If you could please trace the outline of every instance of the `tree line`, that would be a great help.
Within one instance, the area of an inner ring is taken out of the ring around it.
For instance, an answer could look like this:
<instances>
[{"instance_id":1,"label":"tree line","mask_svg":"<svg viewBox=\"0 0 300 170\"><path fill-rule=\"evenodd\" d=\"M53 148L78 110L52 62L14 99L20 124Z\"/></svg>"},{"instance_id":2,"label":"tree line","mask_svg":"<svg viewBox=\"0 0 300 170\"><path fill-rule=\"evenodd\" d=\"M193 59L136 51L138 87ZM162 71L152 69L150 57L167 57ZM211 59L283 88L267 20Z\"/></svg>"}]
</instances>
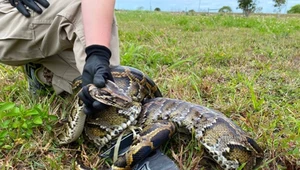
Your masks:
<instances>
[{"instance_id":1,"label":"tree line","mask_svg":"<svg viewBox=\"0 0 300 170\"><path fill-rule=\"evenodd\" d=\"M257 0L238 0L238 9L242 9L245 16L249 16L252 13L259 11L263 10L262 9L261 7L257 7ZM274 4L274 7L278 9L276 10L280 13L282 9L287 2L285 1L287 0L273 0ZM289 10L286 12L290 13L300 13L300 4L294 6ZM222 6L224 7L220 8L218 12L227 13L233 12L232 11L231 7L227 6ZM158 7L153 10L155 11L160 11L160 7L159 9ZM193 11L195 10L191 10L189 11Z\"/></svg>"},{"instance_id":2,"label":"tree line","mask_svg":"<svg viewBox=\"0 0 300 170\"><path fill-rule=\"evenodd\" d=\"M260 9L257 6L257 0L238 0L238 8L242 9L245 16L249 16L252 13ZM278 12L281 12L282 8L286 3L286 0L273 0L274 4L274 7L277 8ZM290 13L300 13L300 4L294 6L287 12Z\"/></svg>"}]
</instances>

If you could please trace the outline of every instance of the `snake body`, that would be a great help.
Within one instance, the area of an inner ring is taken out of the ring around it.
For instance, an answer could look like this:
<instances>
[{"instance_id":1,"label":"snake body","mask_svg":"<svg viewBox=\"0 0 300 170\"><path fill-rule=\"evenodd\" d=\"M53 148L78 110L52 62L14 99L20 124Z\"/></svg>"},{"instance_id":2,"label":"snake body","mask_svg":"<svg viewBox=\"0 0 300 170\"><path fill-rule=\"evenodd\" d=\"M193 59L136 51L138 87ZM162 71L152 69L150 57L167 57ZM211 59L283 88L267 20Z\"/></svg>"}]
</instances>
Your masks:
<instances>
[{"instance_id":1,"label":"snake body","mask_svg":"<svg viewBox=\"0 0 300 170\"><path fill-rule=\"evenodd\" d=\"M120 156L113 165L111 169L118 170L123 170L130 169L138 162L143 159L162 144L171 138L175 132L184 132L194 136L201 143L215 161L225 170L237 169L241 165L245 164L244 169L249 170L259 165L263 157L263 151L251 137L222 113L203 106L179 100L166 98L161 97L161 93L153 81L139 70L128 67L119 66L112 69L112 73L115 83L108 81L105 88L98 88L92 85L89 86L89 92L94 99L109 106L107 109L81 120L85 121L84 129L85 133L91 141L101 148L109 143L133 126L141 128L142 130L125 155Z\"/></svg>"},{"instance_id":2,"label":"snake body","mask_svg":"<svg viewBox=\"0 0 300 170\"><path fill-rule=\"evenodd\" d=\"M111 72L115 83L108 82L107 88L98 89L93 86L90 87L90 94L95 100L99 100L104 103L111 106L118 106L116 107L109 107L102 111L94 114L88 117L84 129L85 133L89 140L90 140L100 148L101 148L110 142L115 138L121 133L129 127L135 125L137 121L137 118L140 112L142 103L149 99L156 97L162 97L161 93L158 88L152 80L146 75L142 72L134 68L122 66L118 66L112 68ZM129 107L130 104L130 109L123 109Z\"/></svg>"},{"instance_id":3,"label":"snake body","mask_svg":"<svg viewBox=\"0 0 300 170\"><path fill-rule=\"evenodd\" d=\"M194 133L195 135L195 139L199 141L206 149L214 160L224 169L236 169L244 163L247 163L244 169L252 169L257 165L261 163L263 156L263 152L254 140L250 136L223 114L215 110L199 105L179 100L164 98L156 98L148 101L144 104L139 118L139 122L143 127L148 126L159 120L162 120L172 122L176 128L176 131Z\"/></svg>"},{"instance_id":4,"label":"snake body","mask_svg":"<svg viewBox=\"0 0 300 170\"><path fill-rule=\"evenodd\" d=\"M74 93L71 97L71 105L69 110L70 114L65 118L64 117L61 124L55 131L55 136L57 144L67 144L72 142L76 140L82 134L83 130L90 140L100 147L104 146L110 139L118 135L117 131L124 131L122 127L126 127L130 124L130 120L133 120L132 115L130 118L130 114L126 115L120 115L116 113L123 110L114 107L110 107L103 111L92 115L88 117L83 112L83 104L77 96L78 91L81 87L81 79L77 78L73 83L73 89ZM110 86L111 89L106 88L107 93L114 93L115 97L120 97L124 102L126 99L122 97L123 93L130 94L133 100L137 102L142 102L148 99L162 96L160 91L153 81L149 77L139 70L131 67L121 66L116 66L111 68L111 72L117 87L113 86ZM117 93L119 89L123 89L118 94ZM116 134L112 134L115 132Z\"/></svg>"}]
</instances>

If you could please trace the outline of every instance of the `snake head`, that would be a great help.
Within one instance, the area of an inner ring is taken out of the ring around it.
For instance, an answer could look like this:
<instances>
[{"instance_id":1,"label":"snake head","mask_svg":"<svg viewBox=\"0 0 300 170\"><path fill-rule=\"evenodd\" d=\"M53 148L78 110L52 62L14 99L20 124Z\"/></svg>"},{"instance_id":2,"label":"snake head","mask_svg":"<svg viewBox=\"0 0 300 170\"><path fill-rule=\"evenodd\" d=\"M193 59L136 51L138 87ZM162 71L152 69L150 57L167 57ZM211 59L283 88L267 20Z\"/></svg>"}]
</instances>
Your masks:
<instances>
[{"instance_id":1,"label":"snake head","mask_svg":"<svg viewBox=\"0 0 300 170\"><path fill-rule=\"evenodd\" d=\"M91 97L100 102L107 105L119 108L127 108L131 106L132 104L132 98L125 93L123 89L119 88L114 82L108 80L106 83L105 87L101 88L99 88L92 84L88 85L89 87L89 92L91 96Z\"/></svg>"}]
</instances>

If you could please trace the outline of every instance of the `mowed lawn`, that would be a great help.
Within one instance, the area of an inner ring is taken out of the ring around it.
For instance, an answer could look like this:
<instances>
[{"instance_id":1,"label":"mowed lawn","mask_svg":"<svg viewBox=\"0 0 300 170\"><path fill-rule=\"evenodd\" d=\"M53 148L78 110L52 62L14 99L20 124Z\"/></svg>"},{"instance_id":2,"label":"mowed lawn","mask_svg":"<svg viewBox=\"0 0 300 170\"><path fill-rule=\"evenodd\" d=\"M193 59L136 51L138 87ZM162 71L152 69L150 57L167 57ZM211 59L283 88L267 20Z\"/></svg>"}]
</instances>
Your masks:
<instances>
[{"instance_id":1,"label":"mowed lawn","mask_svg":"<svg viewBox=\"0 0 300 170\"><path fill-rule=\"evenodd\" d=\"M260 169L270 170L283 169L295 170L300 168L300 43L300 28L299 15L254 15L247 18L240 15L218 15L154 12L138 11L116 11L119 29L122 64L138 68L150 76L157 84L165 97L180 99L206 106L220 111L230 118L253 137L263 149L265 153L265 158ZM88 165L93 167L106 166L106 162L97 156L99 151L82 138L73 144L62 146L56 145L53 139L53 130L56 120L54 116L48 116L55 114L57 102L53 96L37 100L28 95L26 88L26 83L20 67L8 67L0 64L0 169L71 169L74 165L76 151L81 151L81 159ZM203 149L195 140L189 141L179 135L162 149L183 169L200 169L201 165L210 163L203 154Z\"/></svg>"}]
</instances>

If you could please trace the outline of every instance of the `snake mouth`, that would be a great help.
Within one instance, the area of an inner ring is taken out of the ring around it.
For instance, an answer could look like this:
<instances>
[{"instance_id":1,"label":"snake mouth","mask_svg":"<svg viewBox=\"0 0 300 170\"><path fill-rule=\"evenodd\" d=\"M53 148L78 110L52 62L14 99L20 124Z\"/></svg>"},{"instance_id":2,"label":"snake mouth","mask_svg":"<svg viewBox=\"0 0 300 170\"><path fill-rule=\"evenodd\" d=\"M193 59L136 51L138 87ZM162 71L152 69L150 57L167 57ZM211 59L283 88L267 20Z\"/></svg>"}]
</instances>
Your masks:
<instances>
[{"instance_id":1,"label":"snake mouth","mask_svg":"<svg viewBox=\"0 0 300 170\"><path fill-rule=\"evenodd\" d=\"M125 108L129 108L132 104L130 103L132 103L132 99L126 96L122 96L122 98L119 97L121 96L116 97L106 96L101 96L101 98L97 98L96 100L104 104L115 107L123 109Z\"/></svg>"},{"instance_id":2,"label":"snake mouth","mask_svg":"<svg viewBox=\"0 0 300 170\"><path fill-rule=\"evenodd\" d=\"M95 85L91 84L89 86L89 92L91 96L91 97L100 102L107 105L112 106L119 108L127 108L131 106L132 104L132 98L127 95L124 91L124 90L118 87L115 83L111 81L107 81L106 86L102 88L97 88Z\"/></svg>"}]
</instances>

